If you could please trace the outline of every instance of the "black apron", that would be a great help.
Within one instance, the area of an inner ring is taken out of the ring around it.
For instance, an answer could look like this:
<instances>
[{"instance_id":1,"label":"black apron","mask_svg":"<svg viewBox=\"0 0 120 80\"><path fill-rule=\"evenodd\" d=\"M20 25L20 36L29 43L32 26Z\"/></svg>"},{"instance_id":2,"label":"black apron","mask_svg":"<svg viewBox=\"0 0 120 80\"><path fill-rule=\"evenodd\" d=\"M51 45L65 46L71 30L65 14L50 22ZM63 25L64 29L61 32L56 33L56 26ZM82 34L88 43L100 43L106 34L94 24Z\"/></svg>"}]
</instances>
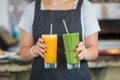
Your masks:
<instances>
[{"instance_id":1,"label":"black apron","mask_svg":"<svg viewBox=\"0 0 120 80\"><path fill-rule=\"evenodd\" d=\"M80 34L80 41L82 41L82 34L81 17L81 8L83 1L84 0L79 0L78 4L76 9L68 10L40 10L41 8L41 0L37 0L35 6L35 13L33 26L33 30L34 42L36 43L39 37L41 37L42 34L49 34L50 32L50 25L53 24L53 34L58 34L58 44L57 61L57 68L55 69L44 69L44 61L42 57L40 56L35 58L33 61L31 72L30 80L90 80L90 75L88 66L87 61L80 61L80 69L74 69L68 70L67 67L66 58L64 52L64 47L63 43L62 34L66 33L66 31L62 20L64 19L67 25L68 29L70 33L73 32L79 32Z\"/></svg>"}]
</instances>

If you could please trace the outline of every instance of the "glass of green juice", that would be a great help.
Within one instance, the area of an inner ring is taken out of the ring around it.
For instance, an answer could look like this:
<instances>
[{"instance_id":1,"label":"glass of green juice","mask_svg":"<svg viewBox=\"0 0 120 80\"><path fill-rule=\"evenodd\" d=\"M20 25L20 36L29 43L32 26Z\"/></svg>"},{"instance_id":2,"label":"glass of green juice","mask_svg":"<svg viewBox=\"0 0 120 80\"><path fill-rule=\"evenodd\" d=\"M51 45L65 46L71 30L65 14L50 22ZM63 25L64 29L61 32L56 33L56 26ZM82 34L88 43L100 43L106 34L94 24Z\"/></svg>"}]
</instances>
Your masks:
<instances>
[{"instance_id":1,"label":"glass of green juice","mask_svg":"<svg viewBox=\"0 0 120 80\"><path fill-rule=\"evenodd\" d=\"M80 53L75 52L75 49L76 47L79 42L79 33L77 32L75 33L71 33L63 34L63 39L64 45L66 56L67 64L67 68L70 69L80 68L80 62L77 58L77 55Z\"/></svg>"}]
</instances>

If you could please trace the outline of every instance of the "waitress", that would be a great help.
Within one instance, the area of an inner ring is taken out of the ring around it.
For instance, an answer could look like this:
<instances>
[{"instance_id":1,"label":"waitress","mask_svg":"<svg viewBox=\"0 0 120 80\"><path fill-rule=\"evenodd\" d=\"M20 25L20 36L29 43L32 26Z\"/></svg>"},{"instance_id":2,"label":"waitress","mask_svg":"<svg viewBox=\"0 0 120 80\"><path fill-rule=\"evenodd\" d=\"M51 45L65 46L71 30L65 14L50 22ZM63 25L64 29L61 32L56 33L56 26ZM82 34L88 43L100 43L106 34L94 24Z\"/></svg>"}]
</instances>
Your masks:
<instances>
[{"instance_id":1,"label":"waitress","mask_svg":"<svg viewBox=\"0 0 120 80\"><path fill-rule=\"evenodd\" d=\"M21 37L21 48L20 53L22 57L23 60L32 60L33 58L33 61L31 73L30 80L90 80L90 74L87 62L87 60L93 60L97 58L98 54L98 31L100 31L100 30L97 19L95 16L94 12L93 14L93 9L91 3L87 0L38 0L31 3L27 6L25 10L18 26L20 27ZM66 66L66 60L64 52L63 43L62 34L66 33L63 22L62 23L63 19L65 20L69 30L69 32L79 32L80 36L80 41L77 46L75 50L75 52L80 52L80 54L75 58L77 58L82 61L80 63L81 68L79 69L74 69L68 70ZM57 65L58 63L57 69L44 69L44 55L45 53L44 48L47 46L43 44L46 42L41 38L42 33L43 34L45 34L49 33L50 25L51 24L53 24L53 33L58 34L58 50Z\"/></svg>"}]
</instances>

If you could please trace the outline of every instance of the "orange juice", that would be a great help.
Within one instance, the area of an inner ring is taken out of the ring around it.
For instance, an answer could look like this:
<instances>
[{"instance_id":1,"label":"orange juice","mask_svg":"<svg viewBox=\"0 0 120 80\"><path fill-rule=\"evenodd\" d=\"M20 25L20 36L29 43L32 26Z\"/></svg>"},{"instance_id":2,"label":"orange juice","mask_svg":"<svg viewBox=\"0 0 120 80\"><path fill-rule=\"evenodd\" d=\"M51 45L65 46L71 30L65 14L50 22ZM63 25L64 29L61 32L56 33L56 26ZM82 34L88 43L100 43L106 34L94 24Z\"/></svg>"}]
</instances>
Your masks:
<instances>
[{"instance_id":1,"label":"orange juice","mask_svg":"<svg viewBox=\"0 0 120 80\"><path fill-rule=\"evenodd\" d=\"M42 34L42 39L45 40L45 45L48 47L44 50L46 51L45 55L44 60L46 64L52 64L56 63L57 53L57 34L44 34L43 36Z\"/></svg>"}]
</instances>

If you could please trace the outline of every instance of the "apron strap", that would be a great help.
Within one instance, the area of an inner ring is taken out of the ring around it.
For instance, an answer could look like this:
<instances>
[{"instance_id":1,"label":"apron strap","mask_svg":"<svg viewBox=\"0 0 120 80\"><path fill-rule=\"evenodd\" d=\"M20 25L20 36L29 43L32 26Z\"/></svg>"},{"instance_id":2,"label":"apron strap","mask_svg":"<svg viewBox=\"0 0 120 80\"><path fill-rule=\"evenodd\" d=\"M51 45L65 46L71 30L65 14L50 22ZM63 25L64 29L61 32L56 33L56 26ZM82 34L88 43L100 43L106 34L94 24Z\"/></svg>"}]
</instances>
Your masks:
<instances>
[{"instance_id":1,"label":"apron strap","mask_svg":"<svg viewBox=\"0 0 120 80\"><path fill-rule=\"evenodd\" d=\"M36 0L35 5L35 17L37 15L38 17L39 12L40 14L41 4L41 0Z\"/></svg>"},{"instance_id":2,"label":"apron strap","mask_svg":"<svg viewBox=\"0 0 120 80\"><path fill-rule=\"evenodd\" d=\"M80 10L79 11L81 10L81 5L82 7L83 0L78 0L78 1L77 5L76 10Z\"/></svg>"}]
</instances>

